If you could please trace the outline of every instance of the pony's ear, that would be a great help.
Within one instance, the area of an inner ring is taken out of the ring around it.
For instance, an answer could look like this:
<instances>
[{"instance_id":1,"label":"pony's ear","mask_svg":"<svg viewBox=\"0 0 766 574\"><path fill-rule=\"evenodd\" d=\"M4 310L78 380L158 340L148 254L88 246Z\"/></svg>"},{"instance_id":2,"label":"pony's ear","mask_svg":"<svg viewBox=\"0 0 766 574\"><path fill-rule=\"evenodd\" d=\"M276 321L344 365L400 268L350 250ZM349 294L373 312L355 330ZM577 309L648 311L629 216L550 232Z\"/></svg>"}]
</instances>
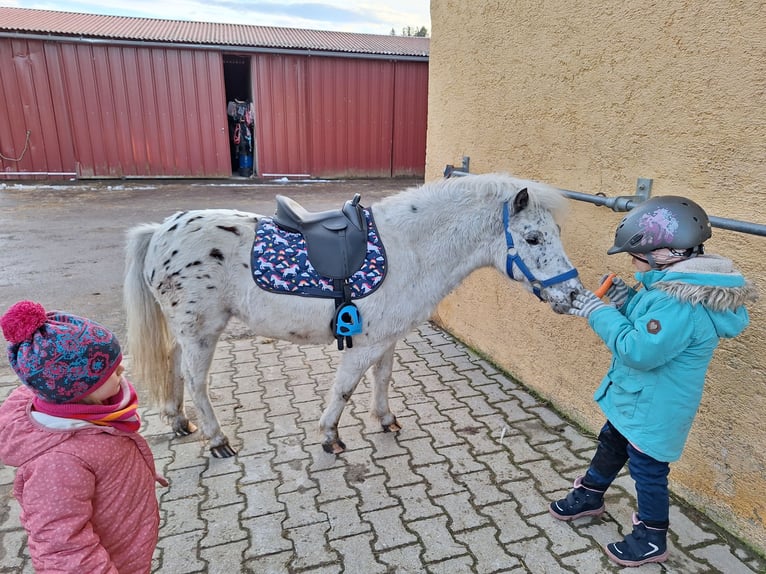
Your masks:
<instances>
[{"instance_id":1,"label":"pony's ear","mask_svg":"<svg viewBox=\"0 0 766 574\"><path fill-rule=\"evenodd\" d=\"M515 197L513 203L513 212L518 213L525 209L529 205L529 200L528 189L525 187L518 192Z\"/></svg>"}]
</instances>

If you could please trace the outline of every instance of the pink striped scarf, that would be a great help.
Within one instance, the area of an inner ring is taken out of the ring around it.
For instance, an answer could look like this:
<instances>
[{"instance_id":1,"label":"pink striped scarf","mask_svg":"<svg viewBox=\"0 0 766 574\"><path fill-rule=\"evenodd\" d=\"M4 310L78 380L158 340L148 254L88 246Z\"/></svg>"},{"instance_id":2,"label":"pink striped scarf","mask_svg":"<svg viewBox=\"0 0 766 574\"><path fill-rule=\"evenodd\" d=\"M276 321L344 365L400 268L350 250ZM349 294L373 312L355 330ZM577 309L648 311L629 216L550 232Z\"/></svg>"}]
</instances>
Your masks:
<instances>
[{"instance_id":1,"label":"pink striped scarf","mask_svg":"<svg viewBox=\"0 0 766 574\"><path fill-rule=\"evenodd\" d=\"M45 401L36 396L33 401L34 409L45 414L61 418L81 420L100 426L111 426L119 430L127 432L136 432L140 427L140 417L137 410L138 404L137 394L133 386L127 379L123 377L120 392L110 398L106 404L97 404L75 403L58 404Z\"/></svg>"}]
</instances>

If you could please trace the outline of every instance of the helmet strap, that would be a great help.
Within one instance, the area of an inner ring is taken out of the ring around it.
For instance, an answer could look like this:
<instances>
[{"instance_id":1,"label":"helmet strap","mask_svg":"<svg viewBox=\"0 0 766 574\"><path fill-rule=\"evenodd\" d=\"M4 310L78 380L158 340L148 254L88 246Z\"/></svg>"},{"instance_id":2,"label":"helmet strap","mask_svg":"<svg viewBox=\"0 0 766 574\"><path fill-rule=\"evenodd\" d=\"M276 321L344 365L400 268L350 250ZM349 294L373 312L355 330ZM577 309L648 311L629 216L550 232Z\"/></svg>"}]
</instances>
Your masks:
<instances>
[{"instance_id":1,"label":"helmet strap","mask_svg":"<svg viewBox=\"0 0 766 574\"><path fill-rule=\"evenodd\" d=\"M648 264L653 269L662 269L679 261L691 258L704 253L704 248L701 243L700 245L680 251L676 250L669 250L671 255L676 257L669 257L663 253L659 260L663 263L658 262L657 257L651 252L646 252L641 254L633 253L629 254L633 257ZM662 249L657 253L668 251L668 249Z\"/></svg>"}]
</instances>

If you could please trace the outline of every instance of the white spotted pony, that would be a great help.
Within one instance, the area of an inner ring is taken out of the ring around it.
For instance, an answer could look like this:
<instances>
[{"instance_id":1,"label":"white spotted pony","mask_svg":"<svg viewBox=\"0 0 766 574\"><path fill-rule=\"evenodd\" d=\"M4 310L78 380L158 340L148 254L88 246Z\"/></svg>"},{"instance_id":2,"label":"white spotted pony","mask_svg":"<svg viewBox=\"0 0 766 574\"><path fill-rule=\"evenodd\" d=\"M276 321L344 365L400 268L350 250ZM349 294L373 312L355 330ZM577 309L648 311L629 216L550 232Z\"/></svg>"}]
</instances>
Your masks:
<instances>
[{"instance_id":1,"label":"white spotted pony","mask_svg":"<svg viewBox=\"0 0 766 574\"><path fill-rule=\"evenodd\" d=\"M430 317L437 304L471 272L482 267L492 267L521 283L558 313L566 313L582 285L561 244L555 214L566 205L564 197L554 188L502 174L483 174L436 181L402 191L370 206L389 263L385 278L372 293L355 301L363 321L363 332L353 337L353 347L344 350L319 426L324 450L334 454L346 449L338 434L339 417L366 370L373 368L372 412L387 432L401 429L389 407L388 390L396 341ZM232 316L246 323L255 335L313 344L332 343L334 336L329 327L335 309L333 300L267 292L256 285L251 274L250 258L257 223L266 216L227 209L209 209L176 213L161 223L141 224L128 232L124 301L127 315L127 346L132 358L135 381L148 386L163 415L179 437L195 431L184 410L184 382L198 411L202 434L217 458L236 454L221 428L208 395L208 372L218 339Z\"/></svg>"}]
</instances>

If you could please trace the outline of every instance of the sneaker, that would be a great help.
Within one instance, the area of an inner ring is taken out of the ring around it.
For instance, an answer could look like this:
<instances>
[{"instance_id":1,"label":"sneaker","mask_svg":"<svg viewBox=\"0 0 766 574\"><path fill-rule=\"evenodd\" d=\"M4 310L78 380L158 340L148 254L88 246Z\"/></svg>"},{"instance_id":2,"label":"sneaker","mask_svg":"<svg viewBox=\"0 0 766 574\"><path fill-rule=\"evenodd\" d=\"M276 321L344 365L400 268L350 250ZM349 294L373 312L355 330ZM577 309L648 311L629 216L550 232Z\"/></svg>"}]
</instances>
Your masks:
<instances>
[{"instance_id":1,"label":"sneaker","mask_svg":"<svg viewBox=\"0 0 766 574\"><path fill-rule=\"evenodd\" d=\"M588 488L582 485L582 477L578 477L574 482L574 488L565 498L552 502L549 506L549 512L556 518L564 521L568 521L587 516L599 516L605 511L605 505L603 502L604 491Z\"/></svg>"},{"instance_id":2,"label":"sneaker","mask_svg":"<svg viewBox=\"0 0 766 574\"><path fill-rule=\"evenodd\" d=\"M634 528L632 533L626 536L622 542L608 544L605 550L610 559L622 566L634 567L649 563L655 563L664 562L668 557L666 538L667 529L652 528L647 526L634 514L633 519Z\"/></svg>"}]
</instances>

